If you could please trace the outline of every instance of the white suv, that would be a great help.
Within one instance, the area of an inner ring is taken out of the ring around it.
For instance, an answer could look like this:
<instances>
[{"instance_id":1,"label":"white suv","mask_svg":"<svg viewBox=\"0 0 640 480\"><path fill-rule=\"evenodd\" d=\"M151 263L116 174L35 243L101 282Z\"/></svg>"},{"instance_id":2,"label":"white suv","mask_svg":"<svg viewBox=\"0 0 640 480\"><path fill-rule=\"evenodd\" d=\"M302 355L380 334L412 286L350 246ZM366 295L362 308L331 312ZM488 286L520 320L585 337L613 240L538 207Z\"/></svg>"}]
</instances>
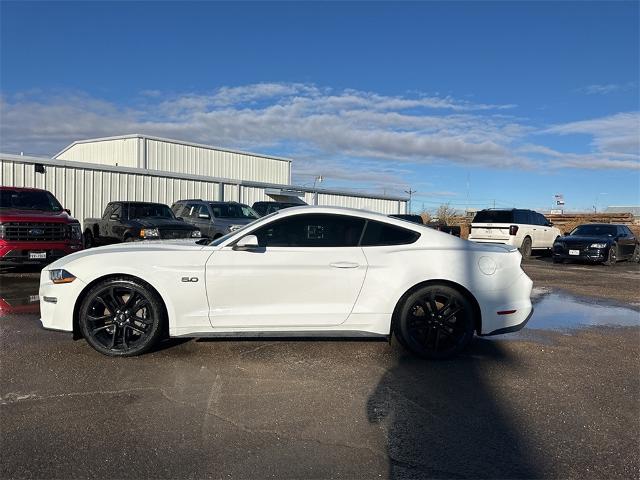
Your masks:
<instances>
[{"instance_id":1,"label":"white suv","mask_svg":"<svg viewBox=\"0 0 640 480\"><path fill-rule=\"evenodd\" d=\"M478 211L472 222L468 240L480 243L496 243L512 245L518 248L524 258L529 258L533 249L551 249L556 239L562 235L559 229L555 227L545 216L532 210L516 209L489 209Z\"/></svg>"}]
</instances>

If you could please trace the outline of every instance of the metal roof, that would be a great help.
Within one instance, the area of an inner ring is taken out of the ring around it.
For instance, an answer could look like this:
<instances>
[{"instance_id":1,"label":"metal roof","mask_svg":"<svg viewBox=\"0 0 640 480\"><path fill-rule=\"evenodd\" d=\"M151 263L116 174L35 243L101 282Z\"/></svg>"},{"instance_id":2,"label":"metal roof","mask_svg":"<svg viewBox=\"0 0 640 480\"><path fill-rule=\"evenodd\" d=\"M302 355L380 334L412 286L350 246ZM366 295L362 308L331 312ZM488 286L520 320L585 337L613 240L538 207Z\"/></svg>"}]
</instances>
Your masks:
<instances>
[{"instance_id":1,"label":"metal roof","mask_svg":"<svg viewBox=\"0 0 640 480\"><path fill-rule=\"evenodd\" d=\"M175 144L226 152L270 159L284 161L291 163L292 159L276 156L231 149L203 144L196 143L154 136L142 134L127 134L118 136L102 137L75 141L56 154L51 158L55 159L74 146L79 144L94 143L98 142L128 139L138 138L139 139L146 139Z\"/></svg>"}]
</instances>

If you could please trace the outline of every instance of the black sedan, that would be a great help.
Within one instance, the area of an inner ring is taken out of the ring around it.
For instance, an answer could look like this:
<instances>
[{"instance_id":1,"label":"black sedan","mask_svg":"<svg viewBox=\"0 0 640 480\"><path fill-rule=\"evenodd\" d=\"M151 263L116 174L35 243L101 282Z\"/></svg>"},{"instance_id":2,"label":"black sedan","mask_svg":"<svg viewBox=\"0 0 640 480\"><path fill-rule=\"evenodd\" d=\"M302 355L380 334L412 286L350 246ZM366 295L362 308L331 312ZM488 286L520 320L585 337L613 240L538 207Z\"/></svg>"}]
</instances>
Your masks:
<instances>
[{"instance_id":1,"label":"black sedan","mask_svg":"<svg viewBox=\"0 0 640 480\"><path fill-rule=\"evenodd\" d=\"M561 263L566 260L578 260L603 263L610 266L621 260L627 260L640 261L640 248L638 239L626 225L606 224L585 224L577 227L568 235L558 238L553 244L553 263Z\"/></svg>"}]
</instances>

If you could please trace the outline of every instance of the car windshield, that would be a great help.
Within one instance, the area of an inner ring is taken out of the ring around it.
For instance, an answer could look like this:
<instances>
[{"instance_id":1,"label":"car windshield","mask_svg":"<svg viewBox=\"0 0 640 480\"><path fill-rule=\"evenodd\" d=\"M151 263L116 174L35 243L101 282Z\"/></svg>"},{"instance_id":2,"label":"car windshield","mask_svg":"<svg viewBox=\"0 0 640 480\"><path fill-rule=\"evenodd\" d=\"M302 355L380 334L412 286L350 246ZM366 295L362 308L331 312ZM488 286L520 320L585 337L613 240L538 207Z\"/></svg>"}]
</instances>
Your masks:
<instances>
[{"instance_id":1,"label":"car windshield","mask_svg":"<svg viewBox=\"0 0 640 480\"><path fill-rule=\"evenodd\" d=\"M615 236L617 232L617 227L613 225L581 225L574 229L569 235L595 236Z\"/></svg>"},{"instance_id":2,"label":"car windshield","mask_svg":"<svg viewBox=\"0 0 640 480\"><path fill-rule=\"evenodd\" d=\"M168 206L160 204L129 204L129 219L136 219L152 217L156 217L174 219L175 217L173 213Z\"/></svg>"},{"instance_id":3,"label":"car windshield","mask_svg":"<svg viewBox=\"0 0 640 480\"><path fill-rule=\"evenodd\" d=\"M255 222L251 222L234 231L227 234L212 241L209 245L212 246L216 246L220 245L226 241L231 237L240 234L245 230L249 228L253 228ZM278 212L274 212L260 219L263 220L275 216ZM239 238L242 236L241 234Z\"/></svg>"},{"instance_id":4,"label":"car windshield","mask_svg":"<svg viewBox=\"0 0 640 480\"><path fill-rule=\"evenodd\" d=\"M47 211L54 212L59 212L63 210L59 202L49 193L45 191L29 190L0 190L0 208Z\"/></svg>"},{"instance_id":5,"label":"car windshield","mask_svg":"<svg viewBox=\"0 0 640 480\"><path fill-rule=\"evenodd\" d=\"M251 219L256 219L260 217L254 210L246 205L240 204L217 204L214 203L210 204L214 217L219 218Z\"/></svg>"},{"instance_id":6,"label":"car windshield","mask_svg":"<svg viewBox=\"0 0 640 480\"><path fill-rule=\"evenodd\" d=\"M513 211L509 210L483 210L478 212L477 212L472 222L473 223L513 223Z\"/></svg>"}]
</instances>

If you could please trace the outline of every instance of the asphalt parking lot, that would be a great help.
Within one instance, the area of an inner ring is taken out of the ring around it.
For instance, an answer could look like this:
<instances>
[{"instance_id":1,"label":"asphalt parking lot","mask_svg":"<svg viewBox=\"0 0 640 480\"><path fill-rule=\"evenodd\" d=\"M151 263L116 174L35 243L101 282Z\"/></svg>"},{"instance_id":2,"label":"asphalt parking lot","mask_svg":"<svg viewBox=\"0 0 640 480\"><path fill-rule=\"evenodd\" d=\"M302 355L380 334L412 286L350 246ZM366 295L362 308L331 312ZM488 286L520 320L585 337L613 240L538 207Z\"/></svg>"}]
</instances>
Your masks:
<instances>
[{"instance_id":1,"label":"asphalt parking lot","mask_svg":"<svg viewBox=\"0 0 640 480\"><path fill-rule=\"evenodd\" d=\"M377 341L258 341L212 340L167 341L153 353L127 360L102 357L81 341L73 342L67 334L45 331L39 327L37 305L31 295L37 294L37 273L10 273L0 276L0 296L14 310L0 318L1 360L0 410L1 478L265 478L269 477L304 478L638 478L640 474L640 266L625 262L612 267L552 264L548 258L534 258L523 265L534 282L537 311L524 332L501 337L477 339L464 355L446 362L426 362L405 354L399 346Z\"/></svg>"}]
</instances>

